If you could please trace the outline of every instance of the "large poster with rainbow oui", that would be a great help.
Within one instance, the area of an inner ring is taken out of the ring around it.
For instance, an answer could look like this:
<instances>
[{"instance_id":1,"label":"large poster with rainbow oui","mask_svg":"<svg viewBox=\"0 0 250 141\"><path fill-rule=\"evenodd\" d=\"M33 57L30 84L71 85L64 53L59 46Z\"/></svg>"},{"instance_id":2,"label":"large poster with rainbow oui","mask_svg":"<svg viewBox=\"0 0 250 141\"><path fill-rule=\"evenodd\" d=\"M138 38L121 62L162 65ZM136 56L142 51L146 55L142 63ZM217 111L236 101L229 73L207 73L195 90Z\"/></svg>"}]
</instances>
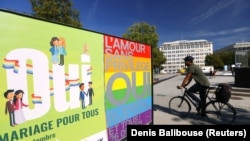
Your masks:
<instances>
[{"instance_id":1,"label":"large poster with rainbow oui","mask_svg":"<svg viewBox=\"0 0 250 141\"><path fill-rule=\"evenodd\" d=\"M152 123L152 91L151 46L102 33L81 29L37 19L24 15L0 9L0 65L0 92L3 94L0 98L0 141L45 141L49 140L54 141L94 141L92 140L112 141L123 140L126 136L126 124L146 125Z\"/></svg>"}]
</instances>

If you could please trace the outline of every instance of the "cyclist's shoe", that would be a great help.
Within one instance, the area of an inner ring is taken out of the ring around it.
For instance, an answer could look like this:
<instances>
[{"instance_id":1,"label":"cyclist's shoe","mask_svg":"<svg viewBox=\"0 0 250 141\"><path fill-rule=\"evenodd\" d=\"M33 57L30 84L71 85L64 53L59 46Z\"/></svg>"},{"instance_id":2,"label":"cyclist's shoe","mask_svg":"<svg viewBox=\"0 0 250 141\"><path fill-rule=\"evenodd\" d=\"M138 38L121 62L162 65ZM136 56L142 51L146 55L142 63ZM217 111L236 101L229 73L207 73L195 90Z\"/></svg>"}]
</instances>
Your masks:
<instances>
[{"instance_id":1,"label":"cyclist's shoe","mask_svg":"<svg viewBox=\"0 0 250 141\"><path fill-rule=\"evenodd\" d=\"M203 117L206 117L205 111L202 110L201 107L200 105L197 109L196 107L197 113L196 115L199 115Z\"/></svg>"},{"instance_id":2,"label":"cyclist's shoe","mask_svg":"<svg viewBox=\"0 0 250 141\"><path fill-rule=\"evenodd\" d=\"M198 116L204 117L207 117L205 113L200 112L200 113L195 114Z\"/></svg>"},{"instance_id":3,"label":"cyclist's shoe","mask_svg":"<svg viewBox=\"0 0 250 141\"><path fill-rule=\"evenodd\" d=\"M203 111L200 113L201 117L206 117L206 115L204 111Z\"/></svg>"},{"instance_id":4,"label":"cyclist's shoe","mask_svg":"<svg viewBox=\"0 0 250 141\"><path fill-rule=\"evenodd\" d=\"M197 115L200 115L201 107L200 106L196 108L197 112Z\"/></svg>"}]
</instances>

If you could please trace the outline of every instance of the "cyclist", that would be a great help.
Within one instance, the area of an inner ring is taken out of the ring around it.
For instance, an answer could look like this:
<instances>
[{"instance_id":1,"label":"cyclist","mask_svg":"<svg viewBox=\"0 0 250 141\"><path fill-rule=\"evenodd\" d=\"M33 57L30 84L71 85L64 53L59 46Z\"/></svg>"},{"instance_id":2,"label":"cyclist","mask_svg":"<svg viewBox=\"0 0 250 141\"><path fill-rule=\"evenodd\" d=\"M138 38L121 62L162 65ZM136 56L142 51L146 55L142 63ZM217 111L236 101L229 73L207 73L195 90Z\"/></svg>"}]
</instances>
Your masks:
<instances>
[{"instance_id":1,"label":"cyclist","mask_svg":"<svg viewBox=\"0 0 250 141\"><path fill-rule=\"evenodd\" d=\"M197 108L198 114L201 114L201 116L205 116L206 95L206 92L209 87L210 83L207 78L205 74L204 74L199 66L193 63L194 58L191 56L187 56L184 58L185 64L187 67L187 73L181 85L176 87L179 89L181 89L185 87L190 83L193 78L195 82L195 84L188 89L188 93L192 99L199 103L199 107ZM193 94L197 92L199 92L200 98L200 99Z\"/></svg>"}]
</instances>

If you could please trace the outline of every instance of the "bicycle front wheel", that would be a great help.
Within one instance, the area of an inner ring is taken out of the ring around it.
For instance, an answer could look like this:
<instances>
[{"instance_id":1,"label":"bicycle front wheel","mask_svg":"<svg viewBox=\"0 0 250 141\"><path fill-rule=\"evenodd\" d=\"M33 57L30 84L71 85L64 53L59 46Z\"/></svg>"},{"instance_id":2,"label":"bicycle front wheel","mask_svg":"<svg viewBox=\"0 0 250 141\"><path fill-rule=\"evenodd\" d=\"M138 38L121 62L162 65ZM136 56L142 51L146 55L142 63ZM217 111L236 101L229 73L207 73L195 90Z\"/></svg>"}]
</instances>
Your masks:
<instances>
[{"instance_id":1,"label":"bicycle front wheel","mask_svg":"<svg viewBox=\"0 0 250 141\"><path fill-rule=\"evenodd\" d=\"M183 117L187 116L190 112L191 108L190 104L185 98L180 96L176 96L176 97L171 98L169 102L169 109L171 113L178 116Z\"/></svg>"},{"instance_id":2,"label":"bicycle front wheel","mask_svg":"<svg viewBox=\"0 0 250 141\"><path fill-rule=\"evenodd\" d=\"M227 103L225 103L217 101L210 101L206 106L206 115L210 121L214 123L215 124L232 124L235 120L236 116L236 112L234 108L231 104Z\"/></svg>"}]
</instances>

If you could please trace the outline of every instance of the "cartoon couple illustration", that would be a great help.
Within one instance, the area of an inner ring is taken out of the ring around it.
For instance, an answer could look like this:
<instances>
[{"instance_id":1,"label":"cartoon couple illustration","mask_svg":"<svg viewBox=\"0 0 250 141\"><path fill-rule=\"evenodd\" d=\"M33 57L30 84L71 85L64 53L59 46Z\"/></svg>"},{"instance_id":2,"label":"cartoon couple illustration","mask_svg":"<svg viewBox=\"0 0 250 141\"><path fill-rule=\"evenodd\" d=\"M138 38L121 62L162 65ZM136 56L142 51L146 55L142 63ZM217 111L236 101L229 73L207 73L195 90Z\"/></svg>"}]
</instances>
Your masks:
<instances>
[{"instance_id":1,"label":"cartoon couple illustration","mask_svg":"<svg viewBox=\"0 0 250 141\"><path fill-rule=\"evenodd\" d=\"M94 96L94 91L92 87L92 82L90 82L92 81L88 82L88 86L89 86L87 93L84 91L85 85L84 87L84 83L82 83L79 85L80 91L80 95L79 99L80 99L82 103L81 102L82 108L83 110L86 106L86 105L85 101L88 100L89 100L89 105L92 105L92 96ZM86 99L87 95L89 98L90 99Z\"/></svg>"},{"instance_id":2,"label":"cartoon couple illustration","mask_svg":"<svg viewBox=\"0 0 250 141\"><path fill-rule=\"evenodd\" d=\"M9 116L10 126L12 126L13 127L26 121L25 117L22 110L23 107L28 107L28 105L23 103L22 100L24 92L23 90L16 90L15 93L13 89L8 89L8 90L4 92L4 97L7 99L5 111L6 116L9 112Z\"/></svg>"},{"instance_id":3,"label":"cartoon couple illustration","mask_svg":"<svg viewBox=\"0 0 250 141\"><path fill-rule=\"evenodd\" d=\"M59 62L59 65L63 66L64 64L64 56L68 55L67 54L66 51L65 47L66 49L66 42L64 38L63 37L57 38L59 37L52 37L50 43L50 47L49 51L51 52L52 58L52 62L53 64L57 64ZM59 61L58 57L58 54L60 59Z\"/></svg>"}]
</instances>

